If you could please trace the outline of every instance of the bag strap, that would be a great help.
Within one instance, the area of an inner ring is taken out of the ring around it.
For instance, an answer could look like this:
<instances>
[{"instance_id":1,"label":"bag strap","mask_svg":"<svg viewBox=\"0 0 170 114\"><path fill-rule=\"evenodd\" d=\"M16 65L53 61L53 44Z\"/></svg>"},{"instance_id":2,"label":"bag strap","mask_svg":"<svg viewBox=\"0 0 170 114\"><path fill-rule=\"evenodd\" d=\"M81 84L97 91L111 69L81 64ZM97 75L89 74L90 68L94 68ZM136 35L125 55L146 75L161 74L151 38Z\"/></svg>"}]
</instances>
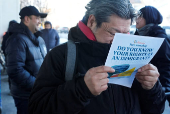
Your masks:
<instances>
[{"instance_id":1,"label":"bag strap","mask_svg":"<svg viewBox=\"0 0 170 114\"><path fill-rule=\"evenodd\" d=\"M69 40L67 43L67 59L66 64L65 79L67 81L72 80L74 73L76 58L76 45L73 41Z\"/></svg>"}]
</instances>

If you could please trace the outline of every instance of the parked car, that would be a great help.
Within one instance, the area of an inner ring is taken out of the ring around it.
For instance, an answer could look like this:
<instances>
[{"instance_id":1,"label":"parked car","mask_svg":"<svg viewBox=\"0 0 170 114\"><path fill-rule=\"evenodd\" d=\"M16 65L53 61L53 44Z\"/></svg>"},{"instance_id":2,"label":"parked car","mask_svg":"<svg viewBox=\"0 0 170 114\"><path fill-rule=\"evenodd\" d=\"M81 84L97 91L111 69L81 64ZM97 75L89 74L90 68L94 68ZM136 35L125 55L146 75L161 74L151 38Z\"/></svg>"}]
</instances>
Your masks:
<instances>
[{"instance_id":1,"label":"parked car","mask_svg":"<svg viewBox=\"0 0 170 114\"><path fill-rule=\"evenodd\" d=\"M69 28L67 27L60 27L56 30L60 33L68 33L69 32Z\"/></svg>"}]
</instances>

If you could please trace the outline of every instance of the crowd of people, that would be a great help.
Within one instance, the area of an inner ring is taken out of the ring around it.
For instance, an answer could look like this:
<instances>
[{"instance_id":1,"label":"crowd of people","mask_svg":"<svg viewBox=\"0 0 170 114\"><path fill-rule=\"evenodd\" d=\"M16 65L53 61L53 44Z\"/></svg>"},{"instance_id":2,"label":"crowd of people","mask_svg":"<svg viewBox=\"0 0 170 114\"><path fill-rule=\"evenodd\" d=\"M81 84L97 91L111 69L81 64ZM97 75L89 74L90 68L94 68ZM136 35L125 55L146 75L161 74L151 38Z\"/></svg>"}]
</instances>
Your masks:
<instances>
[{"instance_id":1,"label":"crowd of people","mask_svg":"<svg viewBox=\"0 0 170 114\"><path fill-rule=\"evenodd\" d=\"M165 96L165 92L170 92L170 42L164 30L159 25L164 20L161 14L154 6L146 6L137 11L132 6L129 0L92 0L87 4L85 14L83 18L76 26L71 28L68 35L68 42L61 45L59 45L59 36L56 30L52 29L52 25L50 21L44 22L45 29L39 31L38 25L41 24L41 18L45 18L49 14L39 12L34 6L27 6L21 9L19 13L21 21L19 24L14 20L10 21L8 29L3 38L1 50L3 50L9 79L10 91L15 103L17 110L17 114L95 114L93 113L102 114L163 114L166 99L170 102L170 97ZM120 33L129 34L130 28L133 22L136 22L136 31L134 35L157 37L165 39L161 47L150 63L140 68L136 74L135 79L131 88L126 87L114 84L109 84L108 74L116 71L112 68L104 65L111 45L114 39L115 33ZM69 66L67 66L69 57L67 52L69 47L69 42L75 47L76 53L70 52L76 56L75 61ZM66 77L73 77L67 81Z\"/></svg>"}]
</instances>

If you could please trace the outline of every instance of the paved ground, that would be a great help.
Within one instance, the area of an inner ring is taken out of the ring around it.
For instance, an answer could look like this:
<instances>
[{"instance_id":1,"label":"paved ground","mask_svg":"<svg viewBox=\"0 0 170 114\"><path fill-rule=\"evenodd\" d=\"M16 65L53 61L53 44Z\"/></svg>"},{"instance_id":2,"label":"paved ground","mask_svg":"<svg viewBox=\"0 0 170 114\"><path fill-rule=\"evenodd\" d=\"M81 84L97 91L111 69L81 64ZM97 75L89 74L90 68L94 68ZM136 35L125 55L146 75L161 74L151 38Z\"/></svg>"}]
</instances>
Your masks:
<instances>
[{"instance_id":1,"label":"paved ground","mask_svg":"<svg viewBox=\"0 0 170 114\"><path fill-rule=\"evenodd\" d=\"M2 75L1 78L1 91L2 105L2 114L16 114L16 109L14 104L14 100L13 100L12 96L9 95L10 91L9 93L8 78L8 76L6 75Z\"/></svg>"}]
</instances>

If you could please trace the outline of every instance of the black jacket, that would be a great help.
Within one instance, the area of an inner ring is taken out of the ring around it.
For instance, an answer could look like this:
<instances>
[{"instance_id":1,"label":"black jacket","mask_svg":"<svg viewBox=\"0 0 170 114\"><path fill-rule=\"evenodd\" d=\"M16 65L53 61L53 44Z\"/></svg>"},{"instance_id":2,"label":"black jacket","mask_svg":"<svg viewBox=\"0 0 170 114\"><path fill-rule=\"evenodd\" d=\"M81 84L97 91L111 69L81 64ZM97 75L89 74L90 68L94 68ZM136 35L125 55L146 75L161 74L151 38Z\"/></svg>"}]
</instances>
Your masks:
<instances>
[{"instance_id":1,"label":"black jacket","mask_svg":"<svg viewBox=\"0 0 170 114\"><path fill-rule=\"evenodd\" d=\"M16 23L17 25L17 22L16 22L13 20L14 21L10 21L8 29L6 33L3 37L1 49L3 52L5 57L6 55L5 51L6 47L6 42L8 38L13 34L9 32L9 29L14 27Z\"/></svg>"},{"instance_id":2,"label":"black jacket","mask_svg":"<svg viewBox=\"0 0 170 114\"><path fill-rule=\"evenodd\" d=\"M6 33L3 37L1 49L3 51L4 55L5 56L6 56L5 49L6 47L5 46L6 42L9 37L10 36L8 32L6 32Z\"/></svg>"},{"instance_id":3,"label":"black jacket","mask_svg":"<svg viewBox=\"0 0 170 114\"><path fill-rule=\"evenodd\" d=\"M28 99L29 96L37 75L40 67L43 61L46 54L46 49L45 44L42 38L40 37L37 38L34 34L31 33L27 26L26 26L22 23L18 24L14 25L16 26L10 28L9 31L13 34L8 39L6 43L6 48L5 53L6 51L7 72L11 82L11 92L12 96L25 99Z\"/></svg>"},{"instance_id":4,"label":"black jacket","mask_svg":"<svg viewBox=\"0 0 170 114\"><path fill-rule=\"evenodd\" d=\"M108 89L97 96L92 95L84 81L84 75L90 68L99 66L105 64L105 61L110 48L110 44L104 44L97 42L92 41L87 39L87 37L82 33L78 27L75 27L70 30L69 36L69 40L76 42L77 48L77 55L75 71L74 79L70 81L65 82L65 75L66 61L67 54L66 56L67 45L63 44L59 46L54 48L53 50L48 53L41 67L38 75L32 92L30 96L29 103L29 114L141 114L141 110L143 114L159 114L163 113L165 100L165 95L163 91L159 82L157 82L153 89L147 91L147 90L142 89L141 85L135 80L133 87L131 89L123 86L112 84L108 84Z\"/></svg>"},{"instance_id":5,"label":"black jacket","mask_svg":"<svg viewBox=\"0 0 170 114\"><path fill-rule=\"evenodd\" d=\"M41 31L42 33L41 37L44 39L47 49L47 53L48 52L53 48L58 45L59 45L59 36L56 30L54 29L45 29Z\"/></svg>"},{"instance_id":6,"label":"black jacket","mask_svg":"<svg viewBox=\"0 0 170 114\"><path fill-rule=\"evenodd\" d=\"M166 92L170 92L170 40L166 34L165 30L160 27L160 26L155 25L151 27L147 35L145 36L157 37L161 38L165 38L164 42L163 43L158 51L151 61L151 63L157 67L160 74L160 77L159 78L162 85L165 91ZM136 30L135 35L139 35L137 31ZM170 102L170 99L169 100Z\"/></svg>"}]
</instances>

